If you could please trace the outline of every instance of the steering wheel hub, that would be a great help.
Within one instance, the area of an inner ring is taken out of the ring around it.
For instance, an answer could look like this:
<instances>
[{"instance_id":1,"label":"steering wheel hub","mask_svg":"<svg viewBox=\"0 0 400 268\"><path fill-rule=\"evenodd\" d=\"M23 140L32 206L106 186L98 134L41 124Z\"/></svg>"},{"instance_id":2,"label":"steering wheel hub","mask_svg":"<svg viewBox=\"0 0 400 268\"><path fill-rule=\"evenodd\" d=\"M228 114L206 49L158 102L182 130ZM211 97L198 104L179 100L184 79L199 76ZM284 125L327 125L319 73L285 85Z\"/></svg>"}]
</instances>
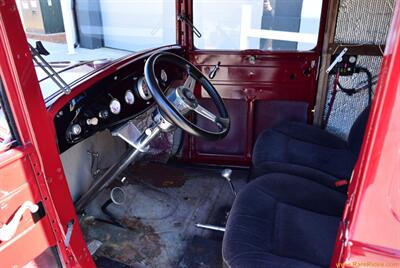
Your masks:
<instances>
[{"instance_id":1,"label":"steering wheel hub","mask_svg":"<svg viewBox=\"0 0 400 268\"><path fill-rule=\"evenodd\" d=\"M195 136L212 140L221 139L227 135L230 127L230 121L228 113L224 103L217 91L208 79L194 66L189 62L183 58L174 54L167 52L154 54L147 59L145 66L145 77L150 91L154 99L157 103L162 116L167 120L176 125L190 134ZM167 63L177 67L186 73L187 77L183 85L175 89L167 96L165 96L159 85L155 73L156 65L161 62ZM198 82L209 95L217 109L218 115L211 112L200 105L194 93L196 81ZM198 126L185 117L192 111L201 116L209 120L215 124L219 130L217 131L210 131Z\"/></svg>"}]
</instances>

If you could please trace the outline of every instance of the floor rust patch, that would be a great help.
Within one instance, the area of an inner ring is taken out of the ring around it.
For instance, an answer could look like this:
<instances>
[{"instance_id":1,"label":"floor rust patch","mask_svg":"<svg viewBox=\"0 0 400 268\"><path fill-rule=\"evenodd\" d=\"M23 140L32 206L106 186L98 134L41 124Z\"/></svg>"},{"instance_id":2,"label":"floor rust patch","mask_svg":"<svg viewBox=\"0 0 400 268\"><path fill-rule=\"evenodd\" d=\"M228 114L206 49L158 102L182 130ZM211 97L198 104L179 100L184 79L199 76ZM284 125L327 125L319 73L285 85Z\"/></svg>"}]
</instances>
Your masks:
<instances>
[{"instance_id":1,"label":"floor rust patch","mask_svg":"<svg viewBox=\"0 0 400 268\"><path fill-rule=\"evenodd\" d=\"M151 184L152 185L159 188L180 187L184 185L185 181L185 175L182 169L177 168L161 164L151 163L136 165L129 170L131 176L138 179Z\"/></svg>"},{"instance_id":2,"label":"floor rust patch","mask_svg":"<svg viewBox=\"0 0 400 268\"><path fill-rule=\"evenodd\" d=\"M160 237L152 226L144 224L140 219L136 218L123 218L121 222L125 226L132 230L141 234L138 239L138 241L143 247L140 251L148 258L154 258L160 255L162 246L160 242Z\"/></svg>"},{"instance_id":3,"label":"floor rust patch","mask_svg":"<svg viewBox=\"0 0 400 268\"><path fill-rule=\"evenodd\" d=\"M116 226L101 222L94 222L85 228L89 240L94 239L100 240L103 244L96 253L97 256L103 256L128 265L143 264L150 266L159 255L161 254L163 246L160 240L160 237L152 226L144 224L139 218L123 218L121 221L122 225L128 227L124 229Z\"/></svg>"}]
</instances>

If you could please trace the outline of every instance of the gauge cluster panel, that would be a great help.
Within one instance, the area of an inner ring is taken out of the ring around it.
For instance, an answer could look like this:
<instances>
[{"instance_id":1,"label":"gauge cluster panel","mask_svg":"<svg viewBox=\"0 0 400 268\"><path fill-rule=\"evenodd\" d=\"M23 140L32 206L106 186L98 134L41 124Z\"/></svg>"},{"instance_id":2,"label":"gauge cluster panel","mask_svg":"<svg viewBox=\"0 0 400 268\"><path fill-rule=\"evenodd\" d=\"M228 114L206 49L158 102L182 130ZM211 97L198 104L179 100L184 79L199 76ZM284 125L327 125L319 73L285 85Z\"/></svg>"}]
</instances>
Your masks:
<instances>
[{"instance_id":1,"label":"gauge cluster panel","mask_svg":"<svg viewBox=\"0 0 400 268\"><path fill-rule=\"evenodd\" d=\"M127 121L132 119L141 114L151 107L154 103L143 74L144 63L143 59L140 63L136 62L99 82L73 99L58 112L54 120L57 134L58 145L60 153L64 152L75 144L99 131L106 129L112 129ZM166 91L173 80L181 79L181 75L178 70L167 66L160 66L160 70L156 70L160 87Z\"/></svg>"}]
</instances>

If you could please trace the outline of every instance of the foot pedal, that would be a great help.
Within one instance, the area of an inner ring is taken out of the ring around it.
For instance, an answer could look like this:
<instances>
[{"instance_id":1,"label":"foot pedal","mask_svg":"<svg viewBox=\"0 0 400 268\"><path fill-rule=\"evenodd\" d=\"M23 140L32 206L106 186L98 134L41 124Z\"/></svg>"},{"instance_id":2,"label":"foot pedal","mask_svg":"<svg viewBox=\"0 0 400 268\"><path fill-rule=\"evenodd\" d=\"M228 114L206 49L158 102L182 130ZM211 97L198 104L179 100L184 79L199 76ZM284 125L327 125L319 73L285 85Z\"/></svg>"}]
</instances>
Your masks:
<instances>
[{"instance_id":1,"label":"foot pedal","mask_svg":"<svg viewBox=\"0 0 400 268\"><path fill-rule=\"evenodd\" d=\"M103 243L101 241L97 240L93 240L89 242L87 246L89 251L92 256L93 256L102 245Z\"/></svg>"}]
</instances>

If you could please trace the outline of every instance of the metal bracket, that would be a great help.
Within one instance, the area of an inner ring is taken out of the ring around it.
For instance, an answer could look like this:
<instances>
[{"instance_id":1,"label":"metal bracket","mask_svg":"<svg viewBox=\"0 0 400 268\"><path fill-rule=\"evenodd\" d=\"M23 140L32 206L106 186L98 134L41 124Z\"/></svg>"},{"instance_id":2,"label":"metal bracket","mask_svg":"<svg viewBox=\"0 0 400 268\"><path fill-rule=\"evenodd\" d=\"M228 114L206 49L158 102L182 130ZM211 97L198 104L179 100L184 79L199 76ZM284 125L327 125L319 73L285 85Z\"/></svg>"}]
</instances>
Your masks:
<instances>
[{"instance_id":1,"label":"metal bracket","mask_svg":"<svg viewBox=\"0 0 400 268\"><path fill-rule=\"evenodd\" d=\"M348 50L348 49L346 46L341 52L335 59L329 67L327 68L326 73L330 73L331 70L341 61L342 61L342 57L345 55Z\"/></svg>"},{"instance_id":2,"label":"metal bracket","mask_svg":"<svg viewBox=\"0 0 400 268\"><path fill-rule=\"evenodd\" d=\"M201 32L195 27L184 12L183 12L179 14L177 18L179 22L180 21L181 21L187 24L192 30L195 35L199 38L203 37L202 36Z\"/></svg>"},{"instance_id":3,"label":"metal bracket","mask_svg":"<svg viewBox=\"0 0 400 268\"><path fill-rule=\"evenodd\" d=\"M93 177L95 178L100 173L100 169L98 168L99 164L98 166L99 153L98 152L94 152L88 151L89 156L90 154L91 160L91 172Z\"/></svg>"},{"instance_id":4,"label":"metal bracket","mask_svg":"<svg viewBox=\"0 0 400 268\"><path fill-rule=\"evenodd\" d=\"M39 51L30 44L29 45L29 46L31 53L33 57L32 57L36 64L41 67L41 68L56 85L67 95L71 93L71 89L70 87L60 76L44 58L40 55Z\"/></svg>"},{"instance_id":5,"label":"metal bracket","mask_svg":"<svg viewBox=\"0 0 400 268\"><path fill-rule=\"evenodd\" d=\"M125 124L121 127L117 129L112 132L112 136L115 136L120 138L130 145L131 146L137 149L141 152L145 152L144 148L139 148L138 141L138 140L141 135L140 131L139 130L132 121L129 121L129 122Z\"/></svg>"}]
</instances>

